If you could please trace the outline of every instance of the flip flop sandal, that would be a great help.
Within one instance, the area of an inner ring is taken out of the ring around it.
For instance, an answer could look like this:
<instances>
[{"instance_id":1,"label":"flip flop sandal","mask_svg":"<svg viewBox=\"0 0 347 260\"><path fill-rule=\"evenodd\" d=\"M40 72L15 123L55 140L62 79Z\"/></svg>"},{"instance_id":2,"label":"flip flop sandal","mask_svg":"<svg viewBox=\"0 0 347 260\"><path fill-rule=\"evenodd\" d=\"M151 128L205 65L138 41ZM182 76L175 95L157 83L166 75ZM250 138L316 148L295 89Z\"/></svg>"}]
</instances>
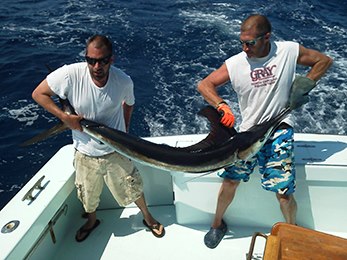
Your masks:
<instances>
[{"instance_id":1,"label":"flip flop sandal","mask_svg":"<svg viewBox=\"0 0 347 260\"><path fill-rule=\"evenodd\" d=\"M151 231L154 236L160 238L164 236L165 235L165 231L164 226L161 233L161 234L156 233L154 230L158 230L158 231L160 230L160 226L161 226L163 225L158 222L152 225L151 226L147 224L145 220L143 218L143 224Z\"/></svg>"},{"instance_id":2,"label":"flip flop sandal","mask_svg":"<svg viewBox=\"0 0 347 260\"><path fill-rule=\"evenodd\" d=\"M97 219L93 227L88 229L83 226L77 231L75 238L77 242L81 242L85 240L94 229L100 224L100 220ZM86 235L82 236L80 235L84 234ZM78 238L79 237L81 238Z\"/></svg>"}]
</instances>

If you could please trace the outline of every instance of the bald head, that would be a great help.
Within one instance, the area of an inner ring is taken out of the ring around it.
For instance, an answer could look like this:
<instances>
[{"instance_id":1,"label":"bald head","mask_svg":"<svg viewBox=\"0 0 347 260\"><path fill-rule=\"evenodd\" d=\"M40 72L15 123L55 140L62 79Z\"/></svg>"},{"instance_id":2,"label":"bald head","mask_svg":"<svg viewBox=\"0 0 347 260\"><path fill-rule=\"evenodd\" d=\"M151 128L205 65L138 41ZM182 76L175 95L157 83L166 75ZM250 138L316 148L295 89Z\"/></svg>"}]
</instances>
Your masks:
<instances>
[{"instance_id":1,"label":"bald head","mask_svg":"<svg viewBox=\"0 0 347 260\"><path fill-rule=\"evenodd\" d=\"M112 54L113 50L112 42L104 35L94 35L87 40L86 47L86 53L87 55L89 45L92 45L94 48L99 49L106 49L110 56Z\"/></svg>"},{"instance_id":2,"label":"bald head","mask_svg":"<svg viewBox=\"0 0 347 260\"><path fill-rule=\"evenodd\" d=\"M255 30L259 35L264 34L268 32L271 32L271 24L267 18L266 16L257 14L253 14L255 15L251 15L242 22L241 27L241 32L247 32L245 31Z\"/></svg>"}]
</instances>

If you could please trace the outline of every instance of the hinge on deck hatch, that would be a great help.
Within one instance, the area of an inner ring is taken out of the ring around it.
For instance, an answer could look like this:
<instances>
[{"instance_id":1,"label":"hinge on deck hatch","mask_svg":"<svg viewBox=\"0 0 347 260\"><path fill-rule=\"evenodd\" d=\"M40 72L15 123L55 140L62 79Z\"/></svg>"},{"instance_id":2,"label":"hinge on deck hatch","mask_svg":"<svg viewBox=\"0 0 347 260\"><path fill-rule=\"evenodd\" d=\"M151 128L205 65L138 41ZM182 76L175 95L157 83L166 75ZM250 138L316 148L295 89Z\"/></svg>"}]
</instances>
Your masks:
<instances>
[{"instance_id":1,"label":"hinge on deck hatch","mask_svg":"<svg viewBox=\"0 0 347 260\"><path fill-rule=\"evenodd\" d=\"M68 207L66 203L63 207L61 207L49 222L48 224L48 228L51 236L52 241L55 245L56 241L56 237L53 228L57 221L63 213L65 216L67 213L67 211Z\"/></svg>"},{"instance_id":2,"label":"hinge on deck hatch","mask_svg":"<svg viewBox=\"0 0 347 260\"><path fill-rule=\"evenodd\" d=\"M68 206L67 204L62 205L52 218L47 225L36 242L28 252L24 259L29 259L35 251L39 246L42 241L43 241L49 231L53 243L55 244L56 242L56 238L53 227L54 227L56 223L63 213L65 215L67 214Z\"/></svg>"}]
</instances>

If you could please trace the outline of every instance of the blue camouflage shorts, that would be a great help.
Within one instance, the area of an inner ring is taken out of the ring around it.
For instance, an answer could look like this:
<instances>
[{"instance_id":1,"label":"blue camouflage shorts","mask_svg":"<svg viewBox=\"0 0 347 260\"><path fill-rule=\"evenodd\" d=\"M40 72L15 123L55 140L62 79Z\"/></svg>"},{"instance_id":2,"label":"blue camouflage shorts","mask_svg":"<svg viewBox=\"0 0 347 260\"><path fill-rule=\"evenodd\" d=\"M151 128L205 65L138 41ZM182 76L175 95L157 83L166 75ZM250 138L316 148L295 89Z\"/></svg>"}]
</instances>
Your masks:
<instances>
[{"instance_id":1,"label":"blue camouflage shorts","mask_svg":"<svg viewBox=\"0 0 347 260\"><path fill-rule=\"evenodd\" d=\"M293 128L290 127L276 130L262 148L254 157L247 161L240 160L233 165L225 169L219 176L223 178L247 182L253 172L255 167L259 164L259 171L262 176L261 181L262 187L266 190L275 192L279 194L288 195L294 193L296 185L295 180L295 168L293 146L294 139L293 138Z\"/></svg>"}]
</instances>

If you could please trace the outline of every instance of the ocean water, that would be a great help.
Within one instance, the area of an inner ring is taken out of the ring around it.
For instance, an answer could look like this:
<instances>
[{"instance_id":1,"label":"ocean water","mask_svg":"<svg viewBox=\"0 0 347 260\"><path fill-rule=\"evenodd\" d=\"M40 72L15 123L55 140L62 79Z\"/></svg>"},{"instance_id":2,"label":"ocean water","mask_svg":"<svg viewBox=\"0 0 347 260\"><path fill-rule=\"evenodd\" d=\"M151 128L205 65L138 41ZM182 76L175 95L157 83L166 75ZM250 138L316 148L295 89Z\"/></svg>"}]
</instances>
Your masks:
<instances>
[{"instance_id":1,"label":"ocean water","mask_svg":"<svg viewBox=\"0 0 347 260\"><path fill-rule=\"evenodd\" d=\"M130 75L135 83L136 104L130 132L139 136L153 136L204 133L208 131L207 122L196 115L197 111L206 104L196 90L197 82L222 64L227 57L242 51L238 40L240 23L248 15L255 12L267 15L273 26L273 38L279 40L291 40L325 53L334 59L334 64L312 93L310 102L295 113L297 132L347 135L347 82L347 0L292 0L284 1L266 0L262 1L240 0L217 1L209 0L123 0L119 1L35 0L2 0L0 7L0 201L0 210L59 148L71 141L69 132L26 148L17 147L20 143L58 123L56 119L36 104L31 98L31 92L48 73L48 68L53 69L62 65L83 60L83 53L86 39L94 33L108 34L114 43L116 56L115 65ZM228 85L221 90L221 95L232 104L235 114L239 116L236 97ZM307 68L298 68L298 73L306 74ZM238 116L236 125L240 122Z\"/></svg>"}]
</instances>

